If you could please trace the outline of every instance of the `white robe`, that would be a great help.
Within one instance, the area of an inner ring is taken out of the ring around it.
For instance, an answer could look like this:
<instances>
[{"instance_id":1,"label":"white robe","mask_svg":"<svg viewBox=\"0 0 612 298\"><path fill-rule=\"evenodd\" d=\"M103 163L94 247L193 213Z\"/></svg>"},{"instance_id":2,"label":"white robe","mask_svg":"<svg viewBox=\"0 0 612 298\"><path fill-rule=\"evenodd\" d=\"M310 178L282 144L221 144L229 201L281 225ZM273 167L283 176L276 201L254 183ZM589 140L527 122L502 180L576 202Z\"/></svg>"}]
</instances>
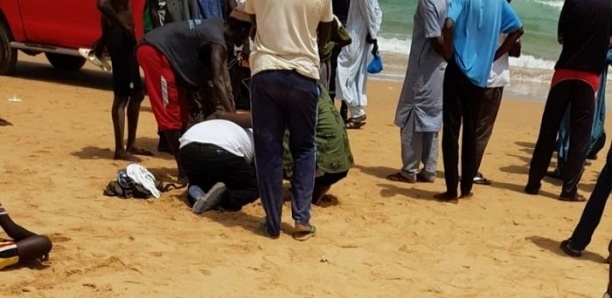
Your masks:
<instances>
[{"instance_id":1,"label":"white robe","mask_svg":"<svg viewBox=\"0 0 612 298\"><path fill-rule=\"evenodd\" d=\"M366 42L367 35L370 34L372 38L377 38L382 22L382 11L377 0L352 0L350 3L347 24L347 28L352 38L352 44L343 48L338 58L338 64L336 78L336 94L337 98L345 101L350 109L352 117L360 116L365 114L364 108L367 104L366 88L367 76L367 66L371 58L372 45Z\"/></svg>"}]
</instances>

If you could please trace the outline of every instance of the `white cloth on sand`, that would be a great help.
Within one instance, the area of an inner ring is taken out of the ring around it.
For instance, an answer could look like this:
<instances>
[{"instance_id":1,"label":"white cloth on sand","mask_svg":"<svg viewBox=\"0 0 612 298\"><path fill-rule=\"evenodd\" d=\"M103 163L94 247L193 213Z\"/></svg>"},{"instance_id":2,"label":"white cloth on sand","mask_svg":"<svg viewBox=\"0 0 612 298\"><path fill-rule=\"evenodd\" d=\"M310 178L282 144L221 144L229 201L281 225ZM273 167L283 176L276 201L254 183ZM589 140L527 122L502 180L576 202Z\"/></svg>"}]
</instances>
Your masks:
<instances>
[{"instance_id":1,"label":"white cloth on sand","mask_svg":"<svg viewBox=\"0 0 612 298\"><path fill-rule=\"evenodd\" d=\"M155 182L155 176L144 167L138 164L131 164L127 166L126 171L127 176L137 183L141 185L151 193L155 198L159 198L161 194L157 188Z\"/></svg>"}]
</instances>

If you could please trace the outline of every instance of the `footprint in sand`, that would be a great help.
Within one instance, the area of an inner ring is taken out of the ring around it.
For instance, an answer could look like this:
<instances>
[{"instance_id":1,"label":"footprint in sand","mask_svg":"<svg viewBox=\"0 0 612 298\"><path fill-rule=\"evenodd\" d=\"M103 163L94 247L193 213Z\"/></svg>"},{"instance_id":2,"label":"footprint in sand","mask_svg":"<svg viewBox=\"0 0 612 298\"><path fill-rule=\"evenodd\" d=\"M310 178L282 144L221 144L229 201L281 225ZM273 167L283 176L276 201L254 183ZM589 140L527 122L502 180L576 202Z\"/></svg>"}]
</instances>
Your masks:
<instances>
[{"instance_id":1,"label":"footprint in sand","mask_svg":"<svg viewBox=\"0 0 612 298\"><path fill-rule=\"evenodd\" d=\"M67 242L71 240L71 238L61 235L63 234L58 233L54 233L48 236L50 237L51 242L56 243L60 243Z\"/></svg>"}]
</instances>

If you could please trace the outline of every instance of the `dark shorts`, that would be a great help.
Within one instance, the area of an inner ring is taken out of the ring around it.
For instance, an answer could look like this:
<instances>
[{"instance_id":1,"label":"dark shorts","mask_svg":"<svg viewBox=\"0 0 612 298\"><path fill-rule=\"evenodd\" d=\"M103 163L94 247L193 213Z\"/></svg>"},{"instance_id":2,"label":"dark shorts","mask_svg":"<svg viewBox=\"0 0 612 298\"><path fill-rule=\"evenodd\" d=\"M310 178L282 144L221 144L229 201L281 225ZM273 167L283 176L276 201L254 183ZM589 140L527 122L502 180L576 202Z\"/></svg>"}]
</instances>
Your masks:
<instances>
[{"instance_id":1,"label":"dark shorts","mask_svg":"<svg viewBox=\"0 0 612 298\"><path fill-rule=\"evenodd\" d=\"M111 25L108 29L107 40L106 42L112 62L113 74L113 91L116 96L128 96L135 92L142 90L142 81L136 56L136 41L134 37L126 35L122 29Z\"/></svg>"},{"instance_id":2,"label":"dark shorts","mask_svg":"<svg viewBox=\"0 0 612 298\"><path fill-rule=\"evenodd\" d=\"M315 185L321 185L330 186L338 182L348 176L348 171L344 171L346 172L334 173L326 173L323 175L319 177L315 178Z\"/></svg>"}]
</instances>

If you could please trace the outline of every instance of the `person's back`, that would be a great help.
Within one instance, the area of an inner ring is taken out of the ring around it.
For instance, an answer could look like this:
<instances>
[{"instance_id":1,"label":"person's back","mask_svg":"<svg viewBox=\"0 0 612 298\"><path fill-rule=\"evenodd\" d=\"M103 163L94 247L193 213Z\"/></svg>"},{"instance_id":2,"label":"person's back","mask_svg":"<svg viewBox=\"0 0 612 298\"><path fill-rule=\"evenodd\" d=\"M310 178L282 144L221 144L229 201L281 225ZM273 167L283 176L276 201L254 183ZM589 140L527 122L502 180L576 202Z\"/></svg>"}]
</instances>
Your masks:
<instances>
[{"instance_id":1,"label":"person's back","mask_svg":"<svg viewBox=\"0 0 612 298\"><path fill-rule=\"evenodd\" d=\"M610 39L612 35L612 1L608 0L566 0L562 10L559 22L559 40L563 45L563 50L557 63L554 69L564 69L582 71L599 74L607 67L605 62L606 58L606 51L610 46Z\"/></svg>"},{"instance_id":2,"label":"person's back","mask_svg":"<svg viewBox=\"0 0 612 298\"><path fill-rule=\"evenodd\" d=\"M319 61L317 41L317 29L325 8L324 4L330 0L290 0L286 1L268 0L249 0L247 4L247 12L252 13L256 11L257 19L262 21L257 23L257 31L252 52L252 75L265 70L295 70L308 78L319 79Z\"/></svg>"},{"instance_id":3,"label":"person's back","mask_svg":"<svg viewBox=\"0 0 612 298\"><path fill-rule=\"evenodd\" d=\"M310 212L315 172L315 129L317 113L318 90L316 81L320 78L319 69L319 46L324 46L329 39L333 18L331 0L246 0L246 13L250 14L253 21L252 39L254 38L254 48L251 54L251 66L252 76L251 87L252 119L255 149L257 153L256 164L259 187L266 218L262 228L266 235L275 238L280 236L282 204L282 148L283 130L287 127L291 135L291 151L295 161L294 169L296 173L293 183L292 210L296 232L293 237L301 241L314 236L316 229L310 223Z\"/></svg>"},{"instance_id":4,"label":"person's back","mask_svg":"<svg viewBox=\"0 0 612 298\"><path fill-rule=\"evenodd\" d=\"M251 122L250 113L239 112L235 113L216 112L211 119L199 123L191 127L181 138L180 154L189 179L188 201L193 205L192 211L197 214L219 207L224 210L233 211L238 211L245 205L253 202L259 197L259 193L256 173L253 165L254 151L252 131L249 127Z\"/></svg>"},{"instance_id":5,"label":"person's back","mask_svg":"<svg viewBox=\"0 0 612 298\"><path fill-rule=\"evenodd\" d=\"M167 24L150 32L144 36L143 41L148 44L152 45L166 56L171 64L174 71L179 75L181 79L186 85L185 87L194 88L204 83L203 77L204 77L202 64L207 62L206 57L202 57L202 46L209 44L216 44L226 49L223 20L218 18L205 20L194 20L172 23Z\"/></svg>"},{"instance_id":6,"label":"person's back","mask_svg":"<svg viewBox=\"0 0 612 298\"><path fill-rule=\"evenodd\" d=\"M220 119L215 120L209 120L201 122L193 126L183 134L180 140L181 144L181 148L191 143L212 144L220 147L228 151L237 156L244 157L249 164L253 161L254 151L252 141L252 130L243 128L231 121Z\"/></svg>"},{"instance_id":7,"label":"person's back","mask_svg":"<svg viewBox=\"0 0 612 298\"><path fill-rule=\"evenodd\" d=\"M500 33L509 33L521 27L520 23L513 10L506 1L474 0L464 0L462 1L451 1L448 18L451 18L455 22L454 31L454 58L455 62L466 75L472 83L482 88L486 87L497 47L498 38Z\"/></svg>"}]
</instances>

